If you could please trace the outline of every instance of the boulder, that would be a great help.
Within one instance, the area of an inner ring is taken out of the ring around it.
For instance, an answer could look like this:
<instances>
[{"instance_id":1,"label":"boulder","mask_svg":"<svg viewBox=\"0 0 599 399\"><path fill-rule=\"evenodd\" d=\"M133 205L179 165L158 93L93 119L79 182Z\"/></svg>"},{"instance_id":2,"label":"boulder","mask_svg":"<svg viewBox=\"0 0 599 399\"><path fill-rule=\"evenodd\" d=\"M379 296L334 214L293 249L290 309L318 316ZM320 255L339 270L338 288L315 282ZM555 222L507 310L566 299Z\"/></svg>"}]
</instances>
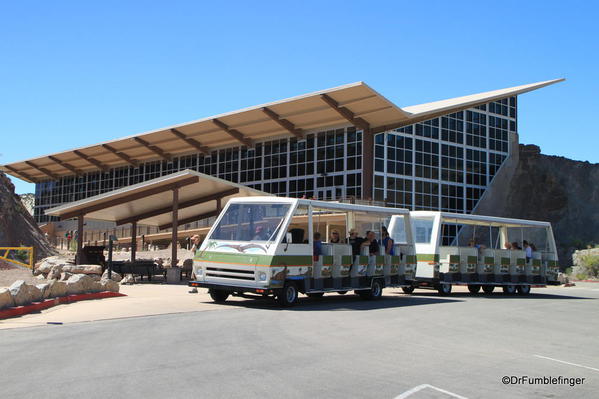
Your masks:
<instances>
[{"instance_id":1,"label":"boulder","mask_svg":"<svg viewBox=\"0 0 599 399\"><path fill-rule=\"evenodd\" d=\"M67 290L68 294L75 294L91 292L93 287L94 281L90 276L83 274L75 274L67 280Z\"/></svg>"},{"instance_id":2,"label":"boulder","mask_svg":"<svg viewBox=\"0 0 599 399\"><path fill-rule=\"evenodd\" d=\"M63 265L54 265L48 273L46 277L48 280L55 279L60 279L61 274Z\"/></svg>"},{"instance_id":3,"label":"boulder","mask_svg":"<svg viewBox=\"0 0 599 399\"><path fill-rule=\"evenodd\" d=\"M122 284L133 284L136 282L134 277L133 274L126 274L122 279L120 282Z\"/></svg>"},{"instance_id":4,"label":"boulder","mask_svg":"<svg viewBox=\"0 0 599 399\"><path fill-rule=\"evenodd\" d=\"M43 274L40 274L36 276L36 279L39 280L44 280L46 279Z\"/></svg>"},{"instance_id":5,"label":"boulder","mask_svg":"<svg viewBox=\"0 0 599 399\"><path fill-rule=\"evenodd\" d=\"M101 282L102 287L102 291L119 292L120 287L118 282L117 282L113 280L106 279L102 279Z\"/></svg>"},{"instance_id":6,"label":"boulder","mask_svg":"<svg viewBox=\"0 0 599 399\"><path fill-rule=\"evenodd\" d=\"M122 280L122 276L120 274L113 271L111 274L111 279L117 282L119 282ZM102 275L101 279L108 279L108 269L106 269Z\"/></svg>"},{"instance_id":7,"label":"boulder","mask_svg":"<svg viewBox=\"0 0 599 399\"><path fill-rule=\"evenodd\" d=\"M48 293L48 298L53 298L62 297L67 295L67 286L65 282L56 280L52 280L47 284L49 284Z\"/></svg>"},{"instance_id":8,"label":"boulder","mask_svg":"<svg viewBox=\"0 0 599 399\"><path fill-rule=\"evenodd\" d=\"M95 274L89 274L88 276L94 281L99 282L102 278L102 276Z\"/></svg>"},{"instance_id":9,"label":"boulder","mask_svg":"<svg viewBox=\"0 0 599 399\"><path fill-rule=\"evenodd\" d=\"M35 267L35 272L39 274L40 273L45 274L49 273L52 268L57 265L67 265L71 263L69 260L60 256L53 256L44 259L37 263Z\"/></svg>"},{"instance_id":10,"label":"boulder","mask_svg":"<svg viewBox=\"0 0 599 399\"><path fill-rule=\"evenodd\" d=\"M8 288L0 288L0 309L1 309L14 306L14 301L10 291Z\"/></svg>"},{"instance_id":11,"label":"boulder","mask_svg":"<svg viewBox=\"0 0 599 399\"><path fill-rule=\"evenodd\" d=\"M15 306L22 306L27 305L33 302L37 302L42 300L43 296L41 291L37 287L30 285L26 284L24 280L18 280L11 285L9 289L15 303Z\"/></svg>"},{"instance_id":12,"label":"boulder","mask_svg":"<svg viewBox=\"0 0 599 399\"><path fill-rule=\"evenodd\" d=\"M74 273L66 272L62 272L60 276L60 280L65 281L67 281L73 274Z\"/></svg>"},{"instance_id":13,"label":"boulder","mask_svg":"<svg viewBox=\"0 0 599 399\"><path fill-rule=\"evenodd\" d=\"M69 272L75 274L93 274L102 275L102 267L99 265L68 265L62 267L62 272Z\"/></svg>"},{"instance_id":14,"label":"boulder","mask_svg":"<svg viewBox=\"0 0 599 399\"><path fill-rule=\"evenodd\" d=\"M37 284L36 287L41 291L42 295L42 300L48 299L50 285L49 283L43 283L41 284Z\"/></svg>"}]
</instances>

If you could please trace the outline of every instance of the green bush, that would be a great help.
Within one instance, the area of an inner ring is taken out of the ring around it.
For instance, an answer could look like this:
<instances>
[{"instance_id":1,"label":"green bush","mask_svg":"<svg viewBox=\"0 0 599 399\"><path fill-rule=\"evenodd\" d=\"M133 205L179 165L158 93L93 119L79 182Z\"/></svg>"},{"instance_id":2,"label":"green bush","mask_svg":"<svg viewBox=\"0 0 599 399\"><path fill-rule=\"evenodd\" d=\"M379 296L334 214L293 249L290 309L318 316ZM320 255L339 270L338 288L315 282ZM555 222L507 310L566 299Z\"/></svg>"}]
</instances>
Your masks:
<instances>
[{"instance_id":1,"label":"green bush","mask_svg":"<svg viewBox=\"0 0 599 399\"><path fill-rule=\"evenodd\" d=\"M585 274L589 277L595 278L599 277L599 255L591 255L590 254L582 256L580 262Z\"/></svg>"},{"instance_id":2,"label":"green bush","mask_svg":"<svg viewBox=\"0 0 599 399\"><path fill-rule=\"evenodd\" d=\"M577 273L575 277L576 277L577 280L585 280L587 279L587 275L583 273Z\"/></svg>"}]
</instances>

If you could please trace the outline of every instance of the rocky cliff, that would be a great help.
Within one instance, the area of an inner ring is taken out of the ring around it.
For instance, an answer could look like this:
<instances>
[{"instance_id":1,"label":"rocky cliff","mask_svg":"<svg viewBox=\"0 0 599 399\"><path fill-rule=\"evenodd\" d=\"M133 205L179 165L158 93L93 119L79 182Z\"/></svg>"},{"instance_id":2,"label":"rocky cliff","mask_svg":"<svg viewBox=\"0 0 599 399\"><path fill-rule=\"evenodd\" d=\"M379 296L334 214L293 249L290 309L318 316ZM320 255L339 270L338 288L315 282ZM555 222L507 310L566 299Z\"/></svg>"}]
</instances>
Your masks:
<instances>
[{"instance_id":1,"label":"rocky cliff","mask_svg":"<svg viewBox=\"0 0 599 399\"><path fill-rule=\"evenodd\" d=\"M543 155L537 145L520 145L519 152L515 158L494 180L492 190L485 194L474 213L546 221L552 223L559 254L560 263L563 268L572 265L572 254L574 250L584 248L591 243L599 243L599 164L571 160L563 157Z\"/></svg>"},{"instance_id":2,"label":"rocky cliff","mask_svg":"<svg viewBox=\"0 0 599 399\"><path fill-rule=\"evenodd\" d=\"M15 194L12 182L0 171L0 247L5 246L33 246L36 250L36 258L38 259L52 255L54 251L28 211L23 204L19 196Z\"/></svg>"}]
</instances>

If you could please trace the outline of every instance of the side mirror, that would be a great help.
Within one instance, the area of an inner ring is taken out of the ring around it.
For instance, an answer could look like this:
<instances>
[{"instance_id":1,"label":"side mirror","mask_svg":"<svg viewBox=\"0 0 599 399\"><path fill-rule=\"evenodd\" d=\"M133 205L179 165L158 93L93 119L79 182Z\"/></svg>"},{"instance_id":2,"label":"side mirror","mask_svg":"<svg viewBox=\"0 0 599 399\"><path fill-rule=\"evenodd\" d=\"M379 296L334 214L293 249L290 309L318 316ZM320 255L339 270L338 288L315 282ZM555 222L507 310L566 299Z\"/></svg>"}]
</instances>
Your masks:
<instances>
[{"instance_id":1,"label":"side mirror","mask_svg":"<svg viewBox=\"0 0 599 399\"><path fill-rule=\"evenodd\" d=\"M287 244L292 243L293 237L291 233L289 232L287 232L286 235L286 242Z\"/></svg>"}]
</instances>

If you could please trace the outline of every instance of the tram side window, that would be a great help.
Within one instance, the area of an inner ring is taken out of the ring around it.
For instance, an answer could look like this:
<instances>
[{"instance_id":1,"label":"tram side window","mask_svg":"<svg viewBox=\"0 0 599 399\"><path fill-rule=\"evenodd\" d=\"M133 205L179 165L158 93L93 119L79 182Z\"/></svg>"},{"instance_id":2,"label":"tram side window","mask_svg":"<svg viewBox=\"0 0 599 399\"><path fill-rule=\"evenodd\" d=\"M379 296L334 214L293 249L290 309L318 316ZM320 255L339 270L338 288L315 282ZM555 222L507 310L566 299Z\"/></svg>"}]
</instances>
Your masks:
<instances>
[{"instance_id":1,"label":"tram side window","mask_svg":"<svg viewBox=\"0 0 599 399\"><path fill-rule=\"evenodd\" d=\"M402 214L401 215L395 216L395 220L392 231L388 232L395 243L407 243L407 239L405 225L405 218Z\"/></svg>"},{"instance_id":2,"label":"tram side window","mask_svg":"<svg viewBox=\"0 0 599 399\"><path fill-rule=\"evenodd\" d=\"M431 218L412 218L412 224L414 235L415 243L430 243L431 241L434 220L431 216Z\"/></svg>"}]
</instances>

